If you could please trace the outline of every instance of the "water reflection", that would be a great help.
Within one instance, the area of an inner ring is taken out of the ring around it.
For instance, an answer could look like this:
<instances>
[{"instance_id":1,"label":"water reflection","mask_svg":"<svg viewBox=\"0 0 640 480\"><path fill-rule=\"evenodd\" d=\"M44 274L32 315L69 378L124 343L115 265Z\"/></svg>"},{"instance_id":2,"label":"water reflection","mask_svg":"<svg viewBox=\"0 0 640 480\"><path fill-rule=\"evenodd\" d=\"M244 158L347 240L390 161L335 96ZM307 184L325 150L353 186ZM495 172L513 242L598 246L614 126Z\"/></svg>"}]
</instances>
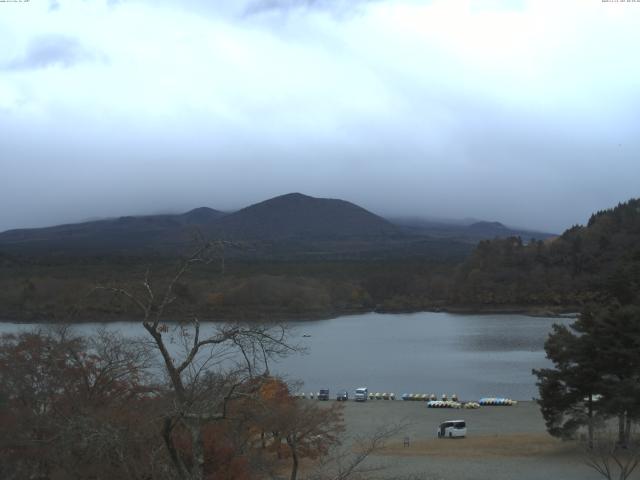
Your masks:
<instances>
[{"instance_id":1,"label":"water reflection","mask_svg":"<svg viewBox=\"0 0 640 480\"><path fill-rule=\"evenodd\" d=\"M532 369L549 365L544 356L543 345L554 322L570 323L570 320L536 318L519 315L459 315L425 312L424 313L384 315L372 314L344 317L328 321L298 323L297 328L312 337L304 338L310 348L310 354L304 358L286 359L278 365L278 370L305 381L307 391L313 391L326 386L336 389L351 389L364 384L374 391L429 393L456 393L462 397L471 399L483 396L507 396L518 399L530 399L537 394Z\"/></svg>"}]
</instances>

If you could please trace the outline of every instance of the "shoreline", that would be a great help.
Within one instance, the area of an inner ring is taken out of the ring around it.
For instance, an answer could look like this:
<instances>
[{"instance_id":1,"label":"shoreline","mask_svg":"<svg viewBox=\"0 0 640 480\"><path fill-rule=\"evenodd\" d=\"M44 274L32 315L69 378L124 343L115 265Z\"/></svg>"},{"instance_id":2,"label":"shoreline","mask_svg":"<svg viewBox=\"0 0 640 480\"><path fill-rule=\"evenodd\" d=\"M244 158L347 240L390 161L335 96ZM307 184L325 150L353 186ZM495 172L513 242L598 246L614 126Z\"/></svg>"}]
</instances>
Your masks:
<instances>
[{"instance_id":1,"label":"shoreline","mask_svg":"<svg viewBox=\"0 0 640 480\"><path fill-rule=\"evenodd\" d=\"M530 317L568 319L578 318L579 307L555 307L497 306L492 306L484 308L476 306L450 306L424 309L375 309L348 310L323 313L313 312L290 315L281 314L268 317L264 314L228 316L208 317L201 317L200 322L217 323L246 322L251 323L278 323L329 320L347 316L361 315L372 313L384 315L430 313L447 313L457 315L521 315ZM75 324L98 323L139 322L141 319L134 319L130 317L106 315L83 320L56 318L52 319L36 316L29 318L8 316L0 316L0 323L27 324ZM164 323L173 323L177 320L165 319Z\"/></svg>"}]
</instances>

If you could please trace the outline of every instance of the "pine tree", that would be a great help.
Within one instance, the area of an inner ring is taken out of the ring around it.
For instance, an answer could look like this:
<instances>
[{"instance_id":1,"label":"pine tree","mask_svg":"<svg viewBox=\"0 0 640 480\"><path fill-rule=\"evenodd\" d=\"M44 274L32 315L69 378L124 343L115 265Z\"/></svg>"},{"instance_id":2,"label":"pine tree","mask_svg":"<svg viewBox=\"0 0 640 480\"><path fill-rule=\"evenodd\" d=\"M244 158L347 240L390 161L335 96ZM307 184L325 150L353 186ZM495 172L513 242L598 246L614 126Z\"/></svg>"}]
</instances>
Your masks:
<instances>
[{"instance_id":1,"label":"pine tree","mask_svg":"<svg viewBox=\"0 0 640 480\"><path fill-rule=\"evenodd\" d=\"M603 371L602 376L602 409L612 416L617 416L619 421L619 443L625 446L629 442L631 423L640 420L640 307L632 305L622 306L615 305L589 312L585 317L585 321L592 324L592 331L590 335L597 339L599 345L598 360Z\"/></svg>"},{"instance_id":2,"label":"pine tree","mask_svg":"<svg viewBox=\"0 0 640 480\"><path fill-rule=\"evenodd\" d=\"M569 328L559 325L554 325L554 330L545 344L546 355L554 364L555 368L537 370L533 372L538 378L540 397L538 401L548 430L551 435L565 439L574 437L579 429L586 426L588 431L589 445L593 444L593 433L597 421L599 392L602 390L601 375L597 358L597 347L590 337L578 334L580 319Z\"/></svg>"},{"instance_id":3,"label":"pine tree","mask_svg":"<svg viewBox=\"0 0 640 480\"><path fill-rule=\"evenodd\" d=\"M550 434L562 438L572 438L581 427L587 426L590 447L593 441L593 431L596 425L608 418L617 417L619 421L619 443L624 445L628 442L632 423L640 420L640 307L632 305L622 306L615 303L605 306L592 307L584 310L579 319L569 327L555 325L554 330L545 344L546 355L554 364L554 368L533 371L537 377L540 396L538 402Z\"/></svg>"}]
</instances>

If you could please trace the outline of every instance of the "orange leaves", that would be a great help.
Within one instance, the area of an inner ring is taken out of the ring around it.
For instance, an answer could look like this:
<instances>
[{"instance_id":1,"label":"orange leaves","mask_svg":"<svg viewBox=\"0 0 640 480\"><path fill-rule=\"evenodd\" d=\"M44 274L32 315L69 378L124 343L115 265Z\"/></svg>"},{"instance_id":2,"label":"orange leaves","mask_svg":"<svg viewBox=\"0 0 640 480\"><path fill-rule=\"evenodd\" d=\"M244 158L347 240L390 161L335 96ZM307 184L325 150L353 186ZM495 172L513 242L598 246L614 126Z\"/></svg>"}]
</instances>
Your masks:
<instances>
[{"instance_id":1,"label":"orange leaves","mask_svg":"<svg viewBox=\"0 0 640 480\"><path fill-rule=\"evenodd\" d=\"M266 402L288 403L293 400L290 394L287 384L280 379L272 377L265 381L260 388L259 393L260 399Z\"/></svg>"},{"instance_id":2,"label":"orange leaves","mask_svg":"<svg viewBox=\"0 0 640 480\"><path fill-rule=\"evenodd\" d=\"M224 304L224 302L225 298L223 293L217 292L212 292L207 295L206 299L206 303L212 306L220 306Z\"/></svg>"},{"instance_id":3,"label":"orange leaves","mask_svg":"<svg viewBox=\"0 0 640 480\"><path fill-rule=\"evenodd\" d=\"M239 454L241 449L238 444L243 444L245 440L242 436L238 436L233 424L226 423L212 423L203 428L202 436L204 445L205 457L205 478L209 479L224 480L247 480L252 478L248 455Z\"/></svg>"}]
</instances>

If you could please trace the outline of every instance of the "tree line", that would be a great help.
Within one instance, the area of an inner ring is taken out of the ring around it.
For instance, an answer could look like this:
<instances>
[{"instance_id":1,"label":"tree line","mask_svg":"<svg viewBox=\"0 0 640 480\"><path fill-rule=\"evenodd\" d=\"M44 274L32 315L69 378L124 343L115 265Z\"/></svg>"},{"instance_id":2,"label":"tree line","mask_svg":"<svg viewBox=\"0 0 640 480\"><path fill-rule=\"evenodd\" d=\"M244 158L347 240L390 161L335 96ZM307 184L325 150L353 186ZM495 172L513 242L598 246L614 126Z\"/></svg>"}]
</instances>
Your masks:
<instances>
[{"instance_id":1,"label":"tree line","mask_svg":"<svg viewBox=\"0 0 640 480\"><path fill-rule=\"evenodd\" d=\"M567 259L574 267L575 273L587 271L600 272L590 278L591 299L583 305L577 320L569 326L556 325L545 344L546 356L552 361L553 367L533 371L537 377L540 396L538 401L549 433L564 440L586 436L587 464L607 479L618 478L624 480L631 476L640 464L640 439L636 430L640 419L640 287L638 243L632 239L640 232L640 205L637 200L620 205L613 210L598 212L592 216L587 227L571 229L564 242L572 241L574 256Z\"/></svg>"}]
</instances>

